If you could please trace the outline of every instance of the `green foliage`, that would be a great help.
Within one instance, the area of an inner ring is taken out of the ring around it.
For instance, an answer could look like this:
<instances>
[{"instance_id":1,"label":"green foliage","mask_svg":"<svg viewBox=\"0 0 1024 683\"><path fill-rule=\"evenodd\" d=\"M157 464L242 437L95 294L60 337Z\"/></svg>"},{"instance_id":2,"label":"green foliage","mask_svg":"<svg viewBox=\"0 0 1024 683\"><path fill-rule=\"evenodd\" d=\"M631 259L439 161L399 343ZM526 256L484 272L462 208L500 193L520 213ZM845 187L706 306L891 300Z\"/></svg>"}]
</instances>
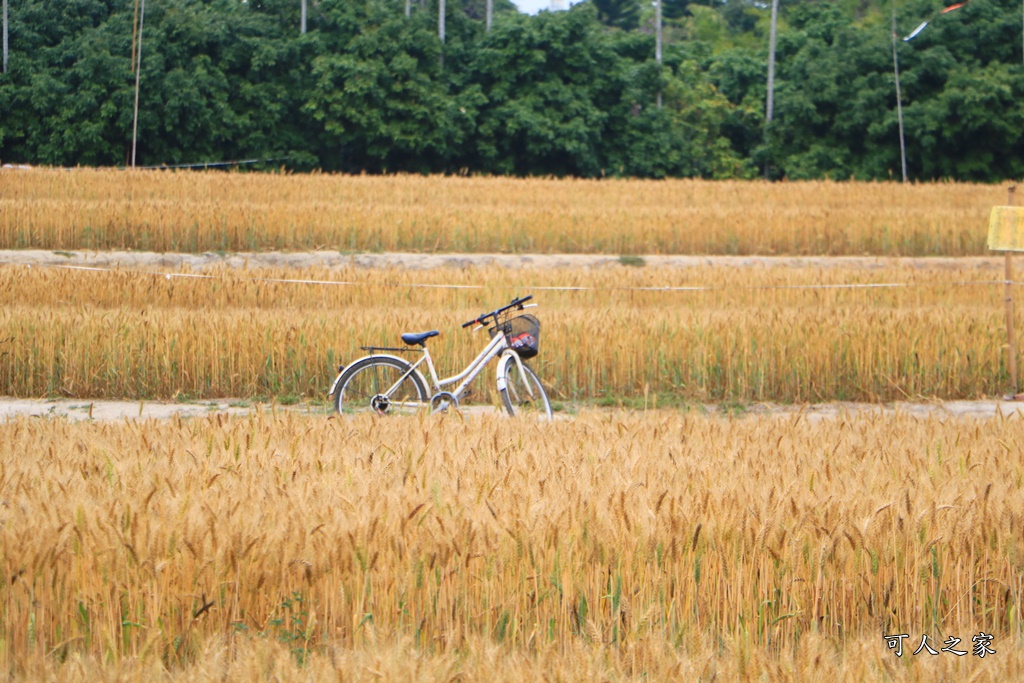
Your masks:
<instances>
[{"instance_id":1,"label":"green foliage","mask_svg":"<svg viewBox=\"0 0 1024 683\"><path fill-rule=\"evenodd\" d=\"M993 178L1018 178L1024 175L1024 111L1020 106L1024 90L1019 68L997 63L974 69L958 65L949 71L944 88L933 98L911 105L906 111L908 150L908 164L913 164L919 176L930 178L952 177L966 180L983 181ZM956 156L943 153L947 149L961 150Z\"/></svg>"},{"instance_id":2,"label":"green foliage","mask_svg":"<svg viewBox=\"0 0 1024 683\"><path fill-rule=\"evenodd\" d=\"M689 0L662 0L662 17L665 22L670 22L681 19L689 14Z\"/></svg>"},{"instance_id":3,"label":"green foliage","mask_svg":"<svg viewBox=\"0 0 1024 683\"><path fill-rule=\"evenodd\" d=\"M640 0L590 0L596 9L599 20L605 25L626 30L633 30L639 26L640 14Z\"/></svg>"},{"instance_id":4,"label":"green foliage","mask_svg":"<svg viewBox=\"0 0 1024 683\"><path fill-rule=\"evenodd\" d=\"M526 175L747 177L767 170L773 178L889 178L900 166L889 7L858 0L833 0L781 5L772 125L765 130L768 5L747 0L665 0L664 63L654 64L653 13L649 0L587 0L564 12L521 15L508 0L496 0L493 29L484 31L484 0L448 0L445 44L437 36L437 2L412 1L408 18L403 0L320 0L311 4L306 35L299 32L299 3L289 0L162 0L146 4L138 127L138 159L142 166L262 158L271 167L359 172L459 172ZM62 165L121 165L130 161L135 93L133 0L10 0L10 69L0 77L0 162ZM933 0L914 0L898 7L898 32L903 36L926 18L933 21L913 42L898 41L908 163L911 178L992 181L1024 175L1024 111L1018 106L1024 88L1019 1L985 0L941 16Z\"/></svg>"},{"instance_id":5,"label":"green foliage","mask_svg":"<svg viewBox=\"0 0 1024 683\"><path fill-rule=\"evenodd\" d=\"M604 165L602 145L619 89L619 60L595 22L589 7L582 7L569 12L543 13L537 17L517 17L498 26L483 42L470 66L469 91L480 95L475 107L477 131L471 153L463 158L462 165L481 171L506 174L598 175Z\"/></svg>"},{"instance_id":6,"label":"green foliage","mask_svg":"<svg viewBox=\"0 0 1024 683\"><path fill-rule=\"evenodd\" d=\"M282 600L274 614L268 621L265 629L259 631L255 634L257 638L271 639L289 647L291 653L299 667L303 666L314 651L310 644L316 635L309 624L309 615L305 597L299 591L293 591L291 597ZM235 632L240 635L248 635L249 629L243 622L235 622Z\"/></svg>"},{"instance_id":7,"label":"green foliage","mask_svg":"<svg viewBox=\"0 0 1024 683\"><path fill-rule=\"evenodd\" d=\"M461 5L462 11L468 18L480 21L485 21L486 17L486 0L461 0ZM518 11L515 5L509 0L493 0L493 13L495 17L501 14L513 14Z\"/></svg>"},{"instance_id":8,"label":"green foliage","mask_svg":"<svg viewBox=\"0 0 1024 683\"><path fill-rule=\"evenodd\" d=\"M424 13L412 20L386 17L368 18L362 32L355 34L341 52L316 56L312 63L313 86L304 107L323 128L325 145L341 168L349 170L363 169L373 171L429 171L431 164L441 163L452 148L449 133L459 131L458 122L461 116L456 99L449 96L440 68L441 46L429 28Z\"/></svg>"}]
</instances>

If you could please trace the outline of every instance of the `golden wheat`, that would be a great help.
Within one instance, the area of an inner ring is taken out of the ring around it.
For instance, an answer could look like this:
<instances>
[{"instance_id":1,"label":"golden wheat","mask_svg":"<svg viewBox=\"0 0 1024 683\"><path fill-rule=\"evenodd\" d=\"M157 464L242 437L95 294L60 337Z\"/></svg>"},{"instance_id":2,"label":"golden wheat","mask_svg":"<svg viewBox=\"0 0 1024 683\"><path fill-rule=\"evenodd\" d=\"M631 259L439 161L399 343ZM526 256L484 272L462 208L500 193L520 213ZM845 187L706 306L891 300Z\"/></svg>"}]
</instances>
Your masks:
<instances>
[{"instance_id":1,"label":"golden wheat","mask_svg":"<svg viewBox=\"0 0 1024 683\"><path fill-rule=\"evenodd\" d=\"M1007 187L950 183L926 184L810 182L772 184L755 182L518 179L403 176L278 175L207 172L166 172L78 169L72 171L42 169L27 171L0 171L0 248L91 249L136 249L158 251L243 251L327 249L349 251L474 252L652 254L812 254L959 255L984 253L989 208L1006 203Z\"/></svg>"},{"instance_id":2,"label":"golden wheat","mask_svg":"<svg viewBox=\"0 0 1024 683\"><path fill-rule=\"evenodd\" d=\"M337 366L363 355L363 344L395 345L401 332L437 328L443 333L431 346L442 373L451 374L469 362L486 338L460 329L458 325L518 294L534 291L543 325L541 354L534 362L556 401L630 401L646 392L663 401L763 401L884 400L929 397L957 398L991 396L1007 390L1002 292L989 271L897 269L873 271L771 268L678 270L643 268L529 270L449 269L421 272L390 270L222 271L207 279L175 278L140 272L87 272L40 268L0 267L1 393L18 396L58 395L101 398L325 396ZM909 284L891 289L808 289L804 286L880 282ZM346 281L352 286L318 286L265 278ZM634 291L630 287L711 287L705 291ZM444 283L480 287L476 289L416 288ZM583 286L583 291L548 291L542 286Z\"/></svg>"},{"instance_id":3,"label":"golden wheat","mask_svg":"<svg viewBox=\"0 0 1024 683\"><path fill-rule=\"evenodd\" d=\"M0 668L18 677L76 677L116 670L145 681L172 675L199 680L275 675L282 678L332 676L448 679L465 661L465 675L532 680L550 664L564 680L709 677L806 680L837 670L859 680L907 680L1017 677L1022 663L1022 449L1024 421L957 421L873 415L814 422L798 416L731 419L655 411L591 413L545 425L499 418L331 419L262 414L246 418L84 424L23 420L0 424L0 568ZM926 633L936 643L956 635L965 650L979 631L994 634L995 656L958 658L948 653L924 662L909 653ZM882 635L908 633L903 661L886 648Z\"/></svg>"}]
</instances>

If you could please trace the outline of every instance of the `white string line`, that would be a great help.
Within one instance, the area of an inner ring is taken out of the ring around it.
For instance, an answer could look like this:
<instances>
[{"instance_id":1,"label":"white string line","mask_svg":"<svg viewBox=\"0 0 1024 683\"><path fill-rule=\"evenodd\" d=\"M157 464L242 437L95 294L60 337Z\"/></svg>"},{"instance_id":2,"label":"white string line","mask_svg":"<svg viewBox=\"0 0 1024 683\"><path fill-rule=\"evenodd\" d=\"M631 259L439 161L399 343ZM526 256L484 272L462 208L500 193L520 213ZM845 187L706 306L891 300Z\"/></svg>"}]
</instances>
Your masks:
<instances>
[{"instance_id":1,"label":"white string line","mask_svg":"<svg viewBox=\"0 0 1024 683\"><path fill-rule=\"evenodd\" d=\"M816 290L908 288L927 286L932 287L941 283L847 283L804 285L751 285L729 286L645 286L623 287L557 286L531 286L525 285L520 288L536 291L558 291L577 292L600 291L673 292L701 292L735 290ZM235 277L233 279L250 282L326 286L360 286L479 290L495 288L487 285L419 283L384 283L370 282L281 278ZM130 275L171 278L210 279L225 279L225 276L190 273L172 273L71 265L39 264L23 264L30 268L34 267L108 273L122 273ZM974 281L953 281L941 284L960 286L1022 285L1024 282L1005 280L978 280ZM8 262L1 262L5 265L21 265Z\"/></svg>"}]
</instances>

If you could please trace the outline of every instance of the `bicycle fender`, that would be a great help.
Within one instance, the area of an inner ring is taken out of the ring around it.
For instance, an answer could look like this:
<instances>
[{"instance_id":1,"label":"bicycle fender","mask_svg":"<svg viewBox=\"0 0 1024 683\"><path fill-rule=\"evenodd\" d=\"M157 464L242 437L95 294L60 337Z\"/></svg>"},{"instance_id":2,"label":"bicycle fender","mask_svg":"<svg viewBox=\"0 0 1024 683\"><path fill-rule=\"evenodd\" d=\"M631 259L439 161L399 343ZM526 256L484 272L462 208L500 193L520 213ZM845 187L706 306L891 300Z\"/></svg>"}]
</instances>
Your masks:
<instances>
[{"instance_id":1,"label":"bicycle fender","mask_svg":"<svg viewBox=\"0 0 1024 683\"><path fill-rule=\"evenodd\" d=\"M504 391L507 387L507 371L509 362L514 362L518 365L521 365L521 360L515 352L507 349L499 360L497 371L497 386L499 391ZM532 390L527 383L527 389L533 399Z\"/></svg>"},{"instance_id":2,"label":"bicycle fender","mask_svg":"<svg viewBox=\"0 0 1024 683\"><path fill-rule=\"evenodd\" d=\"M370 354L359 358L347 364L334 381L328 395L333 395L336 390L345 371L349 369L362 361L369 359L384 358L392 359L410 367L413 365L406 359L395 355L387 354ZM418 369L413 369L413 373L417 375L423 386L428 388L428 392L432 385L428 383L422 374Z\"/></svg>"},{"instance_id":3,"label":"bicycle fender","mask_svg":"<svg viewBox=\"0 0 1024 683\"><path fill-rule=\"evenodd\" d=\"M333 396L337 388L342 376L343 372L339 373L333 382L327 396Z\"/></svg>"},{"instance_id":4,"label":"bicycle fender","mask_svg":"<svg viewBox=\"0 0 1024 683\"><path fill-rule=\"evenodd\" d=\"M506 371L508 356L504 355L499 359L496 374L497 387L499 391L504 391L507 387Z\"/></svg>"}]
</instances>

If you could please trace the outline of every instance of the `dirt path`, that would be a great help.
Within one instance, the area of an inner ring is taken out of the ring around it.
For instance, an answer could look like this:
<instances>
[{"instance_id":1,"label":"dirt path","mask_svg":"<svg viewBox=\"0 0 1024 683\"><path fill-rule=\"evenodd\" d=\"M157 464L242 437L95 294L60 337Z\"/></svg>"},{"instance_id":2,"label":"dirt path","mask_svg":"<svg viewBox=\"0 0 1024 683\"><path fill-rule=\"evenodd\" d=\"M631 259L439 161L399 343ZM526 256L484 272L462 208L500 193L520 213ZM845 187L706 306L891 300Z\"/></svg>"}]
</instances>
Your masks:
<instances>
[{"instance_id":1,"label":"dirt path","mask_svg":"<svg viewBox=\"0 0 1024 683\"><path fill-rule=\"evenodd\" d=\"M286 406L231 400L183 402L95 400L77 399L69 400L0 398L0 422L25 417L45 419L52 418L65 418L72 421L163 420L175 417L192 418L218 414L223 415L244 416L258 412L269 413L285 411L326 419L333 414L327 406L306 404ZM798 405L754 404L739 411L725 410L713 405L697 406L694 410L728 419L739 417L771 415L788 418L800 416L812 421L834 419L846 416L886 416L907 415L923 419L990 419L1013 416L1024 416L1024 402L980 400L888 404L834 403ZM491 410L484 408L470 408L470 414L482 414ZM573 411L555 414L558 418L571 419Z\"/></svg>"},{"instance_id":2,"label":"dirt path","mask_svg":"<svg viewBox=\"0 0 1024 683\"><path fill-rule=\"evenodd\" d=\"M577 267L626 267L619 256L574 254L455 254L371 253L341 254L337 252L273 252L220 254L212 253L196 254L102 251L0 250L0 264L133 269L188 270L197 272L217 267L242 268L317 268L342 269L354 266L360 268L404 268L414 270L484 266L543 269ZM731 256L661 256L653 255L627 261L633 265L643 264L650 267L689 268L708 266L744 268L760 267L881 269L886 268L931 269L976 269L999 271L1003 262L1001 257L924 257Z\"/></svg>"}]
</instances>

